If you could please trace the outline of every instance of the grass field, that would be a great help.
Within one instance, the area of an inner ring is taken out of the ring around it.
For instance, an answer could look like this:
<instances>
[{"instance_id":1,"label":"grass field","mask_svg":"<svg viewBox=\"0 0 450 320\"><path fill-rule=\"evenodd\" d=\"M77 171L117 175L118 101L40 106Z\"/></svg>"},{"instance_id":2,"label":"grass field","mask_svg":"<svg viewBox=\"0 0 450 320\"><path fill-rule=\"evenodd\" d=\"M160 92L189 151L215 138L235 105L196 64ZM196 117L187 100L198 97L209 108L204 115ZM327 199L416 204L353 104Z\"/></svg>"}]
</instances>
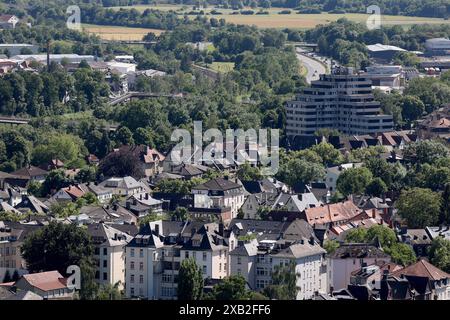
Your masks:
<instances>
[{"instance_id":1,"label":"grass field","mask_svg":"<svg viewBox=\"0 0 450 320\"><path fill-rule=\"evenodd\" d=\"M326 13L318 14L296 14L294 10L289 14L277 14L283 9L279 8L271 8L264 11L269 11L268 15L231 15L232 9L215 9L223 13L222 15L210 15L210 17L214 17L218 19L223 18L229 23L255 25L262 28L292 28L305 29L312 28L319 24L326 24L337 20L344 17L352 21L365 23L370 15L364 14L330 14ZM410 26L416 24L424 24L428 23L433 24L450 23L450 21L436 18L397 16L394 16L382 15L382 24L387 25L399 25ZM178 5L138 5L132 7L140 12L150 8L164 11L168 11L172 10L181 13L192 11L192 6ZM209 7L203 11L208 13L215 8ZM132 8L130 7L114 7L117 11L121 8ZM259 9L253 9L256 13ZM189 17L196 18L193 15Z\"/></svg>"},{"instance_id":2,"label":"grass field","mask_svg":"<svg viewBox=\"0 0 450 320\"><path fill-rule=\"evenodd\" d=\"M89 33L98 35L101 39L105 40L128 41L137 41L142 40L145 35L151 32L155 33L157 35L162 34L163 30L156 29L142 28L137 28L114 26L107 26L95 25L83 24L83 29Z\"/></svg>"},{"instance_id":3,"label":"grass field","mask_svg":"<svg viewBox=\"0 0 450 320\"><path fill-rule=\"evenodd\" d=\"M234 63L232 62L214 62L208 66L208 68L221 73L226 73L232 71L234 68Z\"/></svg>"}]
</instances>

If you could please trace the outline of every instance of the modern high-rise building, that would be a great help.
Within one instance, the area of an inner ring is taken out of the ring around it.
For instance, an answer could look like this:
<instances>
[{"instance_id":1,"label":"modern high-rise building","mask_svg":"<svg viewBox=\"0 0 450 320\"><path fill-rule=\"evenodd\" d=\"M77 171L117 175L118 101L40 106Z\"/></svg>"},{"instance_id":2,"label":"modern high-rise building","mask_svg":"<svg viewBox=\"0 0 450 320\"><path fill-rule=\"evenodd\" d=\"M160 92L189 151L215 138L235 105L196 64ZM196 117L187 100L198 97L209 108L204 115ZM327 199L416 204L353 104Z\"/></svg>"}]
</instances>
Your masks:
<instances>
[{"instance_id":1,"label":"modern high-rise building","mask_svg":"<svg viewBox=\"0 0 450 320\"><path fill-rule=\"evenodd\" d=\"M345 134L352 135L370 134L380 132L391 131L393 127L393 115L381 115L380 103L374 99L372 88L372 82L366 75L355 73L352 68L339 67L334 69L330 75L320 75L320 80L312 81L311 87L305 88L292 101L288 101L286 106L287 116L286 132L289 137L302 136L312 136L318 130L323 128L336 129Z\"/></svg>"}]
</instances>

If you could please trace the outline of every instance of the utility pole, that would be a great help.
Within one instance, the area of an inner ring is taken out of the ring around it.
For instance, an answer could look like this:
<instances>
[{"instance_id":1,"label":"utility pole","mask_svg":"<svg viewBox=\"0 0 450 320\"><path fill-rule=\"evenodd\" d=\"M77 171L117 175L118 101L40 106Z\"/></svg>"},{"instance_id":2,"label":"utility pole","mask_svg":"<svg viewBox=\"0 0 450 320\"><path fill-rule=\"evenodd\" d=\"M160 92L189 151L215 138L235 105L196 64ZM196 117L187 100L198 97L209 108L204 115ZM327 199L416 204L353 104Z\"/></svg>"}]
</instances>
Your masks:
<instances>
[{"instance_id":1,"label":"utility pole","mask_svg":"<svg viewBox=\"0 0 450 320\"><path fill-rule=\"evenodd\" d=\"M46 46L47 52L47 71L50 72L50 51L51 41L49 37L47 40Z\"/></svg>"}]
</instances>

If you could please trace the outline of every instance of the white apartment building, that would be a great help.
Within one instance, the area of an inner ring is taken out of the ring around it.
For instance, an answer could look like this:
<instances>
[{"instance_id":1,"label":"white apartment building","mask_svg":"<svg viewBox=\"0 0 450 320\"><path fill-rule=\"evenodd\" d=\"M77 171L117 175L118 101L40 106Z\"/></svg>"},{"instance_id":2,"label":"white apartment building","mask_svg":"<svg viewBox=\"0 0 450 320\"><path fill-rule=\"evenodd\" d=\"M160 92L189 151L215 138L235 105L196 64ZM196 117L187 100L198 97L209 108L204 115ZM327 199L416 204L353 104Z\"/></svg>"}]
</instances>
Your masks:
<instances>
[{"instance_id":1,"label":"white apartment building","mask_svg":"<svg viewBox=\"0 0 450 320\"><path fill-rule=\"evenodd\" d=\"M350 135L368 134L380 132L391 131L393 127L393 119L391 115L381 115L380 103L374 100L371 86L372 82L366 75L354 73L353 68L334 68L332 75L320 75L320 80L312 81L311 87L302 89L293 101L288 101L286 108L287 116L286 130L289 137L301 136L312 136L318 130L324 128L336 129L345 134Z\"/></svg>"},{"instance_id":2,"label":"white apartment building","mask_svg":"<svg viewBox=\"0 0 450 320\"><path fill-rule=\"evenodd\" d=\"M326 251L312 239L302 239L297 242L266 240L259 241L255 239L247 243L240 243L237 248L230 252L230 270L231 274L239 274L243 276L253 290L262 290L267 286L271 284L272 278L271 273L278 267L288 266L291 262L295 262L295 271L297 275L297 300L311 299L316 292L323 293L327 293L327 270L325 256Z\"/></svg>"},{"instance_id":3,"label":"white apartment building","mask_svg":"<svg viewBox=\"0 0 450 320\"><path fill-rule=\"evenodd\" d=\"M238 211L244 203L245 199L243 186L227 179L217 178L192 188L192 193L194 196L194 207L199 208L231 208L232 218L236 217Z\"/></svg>"},{"instance_id":4,"label":"white apartment building","mask_svg":"<svg viewBox=\"0 0 450 320\"><path fill-rule=\"evenodd\" d=\"M138 297L146 299L177 299L177 289L178 273L183 259L193 258L202 271L204 278L221 279L229 275L228 254L228 243L221 235L222 231L218 224L214 223L163 221L155 221L144 226L139 233L126 247L126 294L127 298Z\"/></svg>"},{"instance_id":5,"label":"white apartment building","mask_svg":"<svg viewBox=\"0 0 450 320\"><path fill-rule=\"evenodd\" d=\"M346 289L350 283L353 271L359 270L363 267L368 265L383 264L387 263L391 261L391 257L382 251L383 250L373 245L367 244L347 243L349 244L343 244L332 254L328 258L328 280L330 287L334 290Z\"/></svg>"},{"instance_id":6,"label":"white apartment building","mask_svg":"<svg viewBox=\"0 0 450 320\"><path fill-rule=\"evenodd\" d=\"M336 190L336 184L337 180L342 173L346 170L352 168L357 168L362 166L362 163L348 163L337 166L329 167L326 169L326 173L325 182L329 190L334 193Z\"/></svg>"},{"instance_id":7,"label":"white apartment building","mask_svg":"<svg viewBox=\"0 0 450 320\"><path fill-rule=\"evenodd\" d=\"M96 261L96 268L95 279L98 284L109 284L114 285L119 282L120 283L119 288L123 288L125 281L125 246L132 240L132 236L129 235L106 224L101 223L97 224L90 224L88 227L88 232L92 238L94 245L94 258Z\"/></svg>"}]
</instances>

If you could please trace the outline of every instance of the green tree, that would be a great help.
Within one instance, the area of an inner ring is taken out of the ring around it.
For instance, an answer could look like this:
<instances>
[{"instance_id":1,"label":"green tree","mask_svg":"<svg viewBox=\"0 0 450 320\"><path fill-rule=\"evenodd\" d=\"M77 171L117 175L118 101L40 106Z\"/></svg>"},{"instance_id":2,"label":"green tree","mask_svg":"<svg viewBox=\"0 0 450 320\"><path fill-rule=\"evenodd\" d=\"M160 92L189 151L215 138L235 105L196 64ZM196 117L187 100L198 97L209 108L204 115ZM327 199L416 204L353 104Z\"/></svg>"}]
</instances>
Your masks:
<instances>
[{"instance_id":1,"label":"green tree","mask_svg":"<svg viewBox=\"0 0 450 320\"><path fill-rule=\"evenodd\" d=\"M237 300L248 300L251 295L250 291L246 289L246 282L245 278L241 275L233 275L223 279L220 283L214 286L211 294L210 298L214 300L224 301Z\"/></svg>"},{"instance_id":2,"label":"green tree","mask_svg":"<svg viewBox=\"0 0 450 320\"><path fill-rule=\"evenodd\" d=\"M297 277L300 275L295 271L296 265L295 261L290 261L288 265L281 266L279 265L275 266L271 276L272 278L272 283L264 289L264 294L271 299L282 300L296 300L298 288L296 284L297 282Z\"/></svg>"},{"instance_id":3,"label":"green tree","mask_svg":"<svg viewBox=\"0 0 450 320\"><path fill-rule=\"evenodd\" d=\"M134 142L133 135L129 128L123 126L119 128L116 133L116 141L123 145L134 145Z\"/></svg>"},{"instance_id":4,"label":"green tree","mask_svg":"<svg viewBox=\"0 0 450 320\"><path fill-rule=\"evenodd\" d=\"M296 183L301 182L308 183L312 181L316 181L322 179L325 175L325 170L322 164L310 162L302 159L291 159L286 163L281 165L279 171L277 175L278 179L293 187Z\"/></svg>"},{"instance_id":5,"label":"green tree","mask_svg":"<svg viewBox=\"0 0 450 320\"><path fill-rule=\"evenodd\" d=\"M262 176L260 171L257 167L253 167L247 162L240 166L237 172L237 177L242 181L257 181L262 179Z\"/></svg>"},{"instance_id":6,"label":"green tree","mask_svg":"<svg viewBox=\"0 0 450 320\"><path fill-rule=\"evenodd\" d=\"M335 252L339 247L340 245L338 244L340 243L335 240L326 240L324 243L323 247L327 252L327 254L331 254Z\"/></svg>"},{"instance_id":7,"label":"green tree","mask_svg":"<svg viewBox=\"0 0 450 320\"><path fill-rule=\"evenodd\" d=\"M383 180L377 177L377 178L374 179L367 185L366 190L366 194L373 196L380 197L385 194L388 190L387 186L386 185Z\"/></svg>"},{"instance_id":8,"label":"green tree","mask_svg":"<svg viewBox=\"0 0 450 320\"><path fill-rule=\"evenodd\" d=\"M53 221L41 229L31 234L25 239L21 249L22 256L26 261L28 270L32 273L39 272L57 270L62 274L66 274L67 267L71 265L78 265L81 270L82 285L81 292L81 296L85 298L89 298L90 287L94 286L92 273L94 269L93 254L93 246L90 237L85 230L74 224L65 224Z\"/></svg>"},{"instance_id":9,"label":"green tree","mask_svg":"<svg viewBox=\"0 0 450 320\"><path fill-rule=\"evenodd\" d=\"M95 300L122 300L122 295L119 289L120 282L115 283L114 285L110 284L105 284L101 285L98 289L98 293L97 291Z\"/></svg>"},{"instance_id":10,"label":"green tree","mask_svg":"<svg viewBox=\"0 0 450 320\"><path fill-rule=\"evenodd\" d=\"M442 194L442 198L440 211L439 216L439 224L444 224L450 225L450 183L445 186L444 192Z\"/></svg>"},{"instance_id":11,"label":"green tree","mask_svg":"<svg viewBox=\"0 0 450 320\"><path fill-rule=\"evenodd\" d=\"M415 262L416 262L417 258L414 252L414 251L410 245L402 243L394 243L393 245L386 249L385 248L386 253L390 255L392 259L392 261L398 264L400 264L404 266L407 266Z\"/></svg>"},{"instance_id":12,"label":"green tree","mask_svg":"<svg viewBox=\"0 0 450 320\"><path fill-rule=\"evenodd\" d=\"M341 164L345 161L344 160L343 156L339 150L335 149L333 145L329 143L325 142L320 142L322 143L317 144L309 149L317 154L322 158L324 165L328 166Z\"/></svg>"},{"instance_id":13,"label":"green tree","mask_svg":"<svg viewBox=\"0 0 450 320\"><path fill-rule=\"evenodd\" d=\"M438 160L449 156L449 151L447 147L440 142L436 141L428 140L423 140L409 144L404 148L403 153L405 159L413 163L422 164L426 163L431 164Z\"/></svg>"},{"instance_id":14,"label":"green tree","mask_svg":"<svg viewBox=\"0 0 450 320\"><path fill-rule=\"evenodd\" d=\"M409 228L424 228L427 226L433 225L438 222L441 203L441 196L429 189L421 188L413 188L408 190L403 190L399 198L396 203L399 215L406 220Z\"/></svg>"},{"instance_id":15,"label":"green tree","mask_svg":"<svg viewBox=\"0 0 450 320\"><path fill-rule=\"evenodd\" d=\"M369 169L363 167L358 168L351 168L347 169L342 173L340 175L337 180L336 184L337 188L342 194L346 196L352 194L364 194L366 188L372 180L372 174Z\"/></svg>"},{"instance_id":16,"label":"green tree","mask_svg":"<svg viewBox=\"0 0 450 320\"><path fill-rule=\"evenodd\" d=\"M179 272L178 281L178 288L177 292L178 300L201 300L203 293L203 286L204 282L201 269L196 263L193 258L183 260L181 264Z\"/></svg>"},{"instance_id":17,"label":"green tree","mask_svg":"<svg viewBox=\"0 0 450 320\"><path fill-rule=\"evenodd\" d=\"M430 262L435 266L441 269L446 272L450 272L450 241L437 236L432 242L431 246L429 250L429 254Z\"/></svg>"},{"instance_id":18,"label":"green tree","mask_svg":"<svg viewBox=\"0 0 450 320\"><path fill-rule=\"evenodd\" d=\"M418 119L423 114L425 110L425 106L422 101L418 98L414 96L404 96L402 100L402 113L403 119L407 120L408 121L413 121Z\"/></svg>"}]
</instances>

